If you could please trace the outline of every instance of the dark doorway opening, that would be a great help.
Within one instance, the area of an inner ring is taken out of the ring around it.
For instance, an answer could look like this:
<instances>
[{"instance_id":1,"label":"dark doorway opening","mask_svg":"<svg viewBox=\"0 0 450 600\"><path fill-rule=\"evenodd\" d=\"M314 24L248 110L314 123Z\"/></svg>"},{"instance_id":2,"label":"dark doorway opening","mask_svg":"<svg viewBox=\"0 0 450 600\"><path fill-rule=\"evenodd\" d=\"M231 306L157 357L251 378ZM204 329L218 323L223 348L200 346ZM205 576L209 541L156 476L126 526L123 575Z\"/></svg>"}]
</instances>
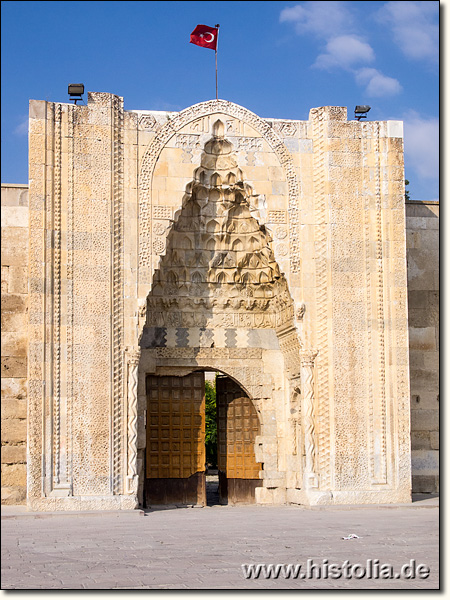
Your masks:
<instances>
[{"instance_id":1,"label":"dark doorway opening","mask_svg":"<svg viewBox=\"0 0 450 600\"><path fill-rule=\"evenodd\" d=\"M217 463L217 450L218 446L217 429L217 411L216 382L217 372L205 372L205 443L206 465L206 500L207 506L213 506L220 505L218 468Z\"/></svg>"},{"instance_id":2,"label":"dark doorway opening","mask_svg":"<svg viewBox=\"0 0 450 600\"><path fill-rule=\"evenodd\" d=\"M218 468L208 468L206 472L206 496L207 506L217 506L223 504L220 500L219 491L219 483Z\"/></svg>"}]
</instances>

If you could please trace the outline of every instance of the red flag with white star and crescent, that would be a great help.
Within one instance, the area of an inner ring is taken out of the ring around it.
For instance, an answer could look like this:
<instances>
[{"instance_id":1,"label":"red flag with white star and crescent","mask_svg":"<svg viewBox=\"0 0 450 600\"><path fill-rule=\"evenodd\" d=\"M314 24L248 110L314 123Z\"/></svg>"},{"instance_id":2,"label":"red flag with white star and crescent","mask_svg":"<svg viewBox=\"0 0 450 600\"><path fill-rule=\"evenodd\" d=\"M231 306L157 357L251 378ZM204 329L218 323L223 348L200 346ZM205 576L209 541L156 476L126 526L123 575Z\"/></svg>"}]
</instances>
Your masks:
<instances>
[{"instance_id":1,"label":"red flag with white star and crescent","mask_svg":"<svg viewBox=\"0 0 450 600\"><path fill-rule=\"evenodd\" d=\"M198 25L191 34L190 37L190 42L199 46L215 50L217 50L217 43L218 29L204 25Z\"/></svg>"}]
</instances>

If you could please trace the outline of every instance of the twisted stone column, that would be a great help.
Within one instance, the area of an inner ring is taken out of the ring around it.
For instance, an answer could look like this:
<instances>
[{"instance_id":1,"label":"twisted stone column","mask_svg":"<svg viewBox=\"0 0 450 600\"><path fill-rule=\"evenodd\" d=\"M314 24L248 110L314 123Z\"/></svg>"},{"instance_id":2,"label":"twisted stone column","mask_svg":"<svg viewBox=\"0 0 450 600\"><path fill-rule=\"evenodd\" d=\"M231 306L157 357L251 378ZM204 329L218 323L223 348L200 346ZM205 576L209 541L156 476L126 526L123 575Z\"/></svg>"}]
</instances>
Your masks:
<instances>
[{"instance_id":1,"label":"twisted stone column","mask_svg":"<svg viewBox=\"0 0 450 600\"><path fill-rule=\"evenodd\" d=\"M138 482L137 467L137 401L138 379L138 368L140 356L140 348L139 350L130 352L127 356L128 372L128 446L127 450L128 454L127 477L127 494L133 494L137 493Z\"/></svg>"},{"instance_id":2,"label":"twisted stone column","mask_svg":"<svg viewBox=\"0 0 450 600\"><path fill-rule=\"evenodd\" d=\"M290 402L290 411L291 415L288 420L291 426L292 436L292 453L295 457L298 451L297 447L298 443L298 435L297 430L300 423L300 405L301 391L299 386L295 386L291 393Z\"/></svg>"},{"instance_id":3,"label":"twisted stone column","mask_svg":"<svg viewBox=\"0 0 450 600\"><path fill-rule=\"evenodd\" d=\"M304 350L301 354L302 401L302 416L304 431L304 439L305 459L304 482L306 488L313 488L318 487L318 479L315 470L316 451L315 434L314 394L314 361L317 355L317 350Z\"/></svg>"}]
</instances>

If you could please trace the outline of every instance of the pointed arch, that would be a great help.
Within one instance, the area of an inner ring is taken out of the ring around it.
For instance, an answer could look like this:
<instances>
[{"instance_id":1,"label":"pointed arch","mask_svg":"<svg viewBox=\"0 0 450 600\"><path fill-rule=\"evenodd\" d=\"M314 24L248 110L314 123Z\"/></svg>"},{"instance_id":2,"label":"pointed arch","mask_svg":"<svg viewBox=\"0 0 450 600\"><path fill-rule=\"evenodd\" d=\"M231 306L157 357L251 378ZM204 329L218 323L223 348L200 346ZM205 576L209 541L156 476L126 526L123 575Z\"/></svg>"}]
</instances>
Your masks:
<instances>
[{"instance_id":1,"label":"pointed arch","mask_svg":"<svg viewBox=\"0 0 450 600\"><path fill-rule=\"evenodd\" d=\"M217 274L216 281L219 284L226 284L228 283L228 279L227 275L225 271L222 271Z\"/></svg>"},{"instance_id":2,"label":"pointed arch","mask_svg":"<svg viewBox=\"0 0 450 600\"><path fill-rule=\"evenodd\" d=\"M210 182L211 186L216 187L218 187L222 185L222 180L221 176L217 173L213 173L211 176Z\"/></svg>"},{"instance_id":3,"label":"pointed arch","mask_svg":"<svg viewBox=\"0 0 450 600\"><path fill-rule=\"evenodd\" d=\"M180 235L175 237L176 243L176 247L180 249L189 250L193 249L193 244L191 238L185 235Z\"/></svg>"},{"instance_id":4,"label":"pointed arch","mask_svg":"<svg viewBox=\"0 0 450 600\"><path fill-rule=\"evenodd\" d=\"M232 251L242 251L244 250L244 246L242 240L239 238L238 238L234 240L231 247Z\"/></svg>"},{"instance_id":5,"label":"pointed arch","mask_svg":"<svg viewBox=\"0 0 450 600\"><path fill-rule=\"evenodd\" d=\"M225 134L225 127L223 122L219 119L213 124L213 133L214 137L222 138Z\"/></svg>"},{"instance_id":6,"label":"pointed arch","mask_svg":"<svg viewBox=\"0 0 450 600\"><path fill-rule=\"evenodd\" d=\"M296 232L299 225L299 201L300 187L298 182L292 157L279 135L266 121L244 107L225 100L216 99L197 104L187 108L174 116L159 130L157 135L149 145L143 157L139 174L139 259L141 267L148 268L152 266L151 249L147 239L152 217L150 192L154 168L162 150L173 136L182 128L199 118L218 113L224 114L248 124L260 134L277 157L286 174L286 181L288 186L289 210L291 229ZM292 255L296 254L298 243L296 239L291 240ZM295 273L299 271L299 265L293 263L291 271Z\"/></svg>"},{"instance_id":7,"label":"pointed arch","mask_svg":"<svg viewBox=\"0 0 450 600\"><path fill-rule=\"evenodd\" d=\"M196 284L203 283L204 280L202 274L198 271L194 271L191 275L191 282Z\"/></svg>"},{"instance_id":8,"label":"pointed arch","mask_svg":"<svg viewBox=\"0 0 450 600\"><path fill-rule=\"evenodd\" d=\"M177 273L171 270L167 272L166 279L167 283L172 284L178 284L179 280L179 277Z\"/></svg>"},{"instance_id":9,"label":"pointed arch","mask_svg":"<svg viewBox=\"0 0 450 600\"><path fill-rule=\"evenodd\" d=\"M220 225L216 220L212 219L207 223L206 228L207 233L213 234L219 232L220 230Z\"/></svg>"},{"instance_id":10,"label":"pointed arch","mask_svg":"<svg viewBox=\"0 0 450 600\"><path fill-rule=\"evenodd\" d=\"M230 186L235 184L236 182L237 177L236 176L234 173L230 172L227 177L226 180L226 184Z\"/></svg>"}]
</instances>

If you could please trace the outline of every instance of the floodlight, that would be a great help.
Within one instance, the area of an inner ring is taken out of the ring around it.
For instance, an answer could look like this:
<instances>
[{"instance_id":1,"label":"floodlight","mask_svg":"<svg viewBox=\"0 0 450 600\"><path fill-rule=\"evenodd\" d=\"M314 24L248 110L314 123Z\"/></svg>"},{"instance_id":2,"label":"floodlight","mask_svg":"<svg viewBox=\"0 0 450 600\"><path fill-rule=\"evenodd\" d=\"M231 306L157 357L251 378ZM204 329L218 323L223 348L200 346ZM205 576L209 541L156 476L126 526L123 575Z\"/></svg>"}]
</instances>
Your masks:
<instances>
[{"instance_id":1,"label":"floodlight","mask_svg":"<svg viewBox=\"0 0 450 600\"><path fill-rule=\"evenodd\" d=\"M355 114L355 119L360 120L363 118L367 118L367 113L370 111L371 107L367 105L357 105L354 112Z\"/></svg>"},{"instance_id":2,"label":"floodlight","mask_svg":"<svg viewBox=\"0 0 450 600\"><path fill-rule=\"evenodd\" d=\"M69 84L68 89L68 93L71 100L74 100L75 104L76 104L78 100L82 100L82 94L84 94L84 84Z\"/></svg>"}]
</instances>

